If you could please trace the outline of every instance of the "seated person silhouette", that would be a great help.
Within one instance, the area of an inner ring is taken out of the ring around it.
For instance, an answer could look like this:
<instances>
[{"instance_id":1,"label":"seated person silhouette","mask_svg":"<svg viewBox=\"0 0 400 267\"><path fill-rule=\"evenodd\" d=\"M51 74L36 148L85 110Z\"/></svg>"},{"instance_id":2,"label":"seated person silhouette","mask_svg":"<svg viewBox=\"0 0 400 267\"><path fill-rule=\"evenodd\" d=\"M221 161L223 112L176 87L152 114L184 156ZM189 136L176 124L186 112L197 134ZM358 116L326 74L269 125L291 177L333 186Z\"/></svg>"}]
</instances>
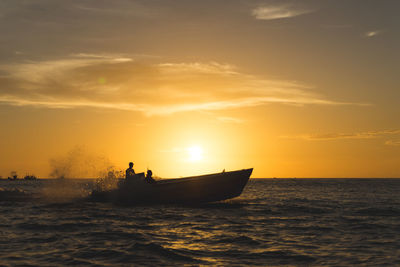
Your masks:
<instances>
[{"instance_id":1,"label":"seated person silhouette","mask_svg":"<svg viewBox=\"0 0 400 267\"><path fill-rule=\"evenodd\" d=\"M147 170L147 174L145 178L146 182L150 183L151 184L156 182L152 177L152 172L151 170Z\"/></svg>"},{"instance_id":2,"label":"seated person silhouette","mask_svg":"<svg viewBox=\"0 0 400 267\"><path fill-rule=\"evenodd\" d=\"M134 170L133 168L133 164L134 166L133 162L131 162L129 163L129 167L130 168L126 169L126 179L128 180L130 180L136 177L134 176L136 175Z\"/></svg>"}]
</instances>

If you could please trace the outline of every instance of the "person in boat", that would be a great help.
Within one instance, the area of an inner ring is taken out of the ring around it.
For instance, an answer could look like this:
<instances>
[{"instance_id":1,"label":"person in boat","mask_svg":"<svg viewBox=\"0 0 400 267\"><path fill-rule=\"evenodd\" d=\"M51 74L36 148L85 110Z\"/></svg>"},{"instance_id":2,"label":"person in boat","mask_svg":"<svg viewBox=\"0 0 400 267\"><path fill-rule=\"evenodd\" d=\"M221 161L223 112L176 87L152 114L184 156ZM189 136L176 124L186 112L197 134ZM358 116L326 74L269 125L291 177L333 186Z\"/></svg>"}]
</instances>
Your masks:
<instances>
[{"instance_id":1,"label":"person in boat","mask_svg":"<svg viewBox=\"0 0 400 267\"><path fill-rule=\"evenodd\" d=\"M128 180L134 178L136 174L135 173L134 169L133 168L134 163L133 162L129 162L129 167L130 168L126 169L126 179Z\"/></svg>"},{"instance_id":2,"label":"person in boat","mask_svg":"<svg viewBox=\"0 0 400 267\"><path fill-rule=\"evenodd\" d=\"M152 172L151 170L147 170L147 175L146 173L145 181L151 184L156 182L152 177Z\"/></svg>"}]
</instances>

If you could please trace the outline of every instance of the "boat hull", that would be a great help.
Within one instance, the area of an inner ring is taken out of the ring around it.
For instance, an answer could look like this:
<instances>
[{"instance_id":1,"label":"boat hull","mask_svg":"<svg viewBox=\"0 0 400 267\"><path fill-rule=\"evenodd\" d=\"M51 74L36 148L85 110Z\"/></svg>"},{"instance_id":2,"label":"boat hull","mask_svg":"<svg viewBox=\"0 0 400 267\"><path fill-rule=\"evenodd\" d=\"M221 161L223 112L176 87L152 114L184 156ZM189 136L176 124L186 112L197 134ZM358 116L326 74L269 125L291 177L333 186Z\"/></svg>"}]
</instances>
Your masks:
<instances>
[{"instance_id":1,"label":"boat hull","mask_svg":"<svg viewBox=\"0 0 400 267\"><path fill-rule=\"evenodd\" d=\"M133 180L124 180L117 189L106 192L93 192L91 197L98 200L127 203L200 203L220 201L233 198L239 196L242 192L250 177L252 169L243 170L191 177L175 179L168 179L160 180L152 184L141 181Z\"/></svg>"}]
</instances>

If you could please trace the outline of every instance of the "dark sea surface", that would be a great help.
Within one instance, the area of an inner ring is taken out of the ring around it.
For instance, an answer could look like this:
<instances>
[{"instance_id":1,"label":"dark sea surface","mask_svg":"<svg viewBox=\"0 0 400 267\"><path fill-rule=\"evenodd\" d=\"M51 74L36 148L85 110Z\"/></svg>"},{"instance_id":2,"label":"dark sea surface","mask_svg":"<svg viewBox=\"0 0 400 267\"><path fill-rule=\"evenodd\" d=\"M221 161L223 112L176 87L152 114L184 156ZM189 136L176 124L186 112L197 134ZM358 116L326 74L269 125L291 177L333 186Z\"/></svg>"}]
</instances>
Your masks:
<instances>
[{"instance_id":1,"label":"dark sea surface","mask_svg":"<svg viewBox=\"0 0 400 267\"><path fill-rule=\"evenodd\" d=\"M82 265L114 266L141 265L157 266L162 265L241 265L344 266L361 265L366 266L389 265L400 265L400 179L251 179L240 198L229 201L195 206L175 205L135 206L120 206L110 203L89 202L86 198L93 184L86 180L0 181L0 265L33 265L37 266Z\"/></svg>"}]
</instances>

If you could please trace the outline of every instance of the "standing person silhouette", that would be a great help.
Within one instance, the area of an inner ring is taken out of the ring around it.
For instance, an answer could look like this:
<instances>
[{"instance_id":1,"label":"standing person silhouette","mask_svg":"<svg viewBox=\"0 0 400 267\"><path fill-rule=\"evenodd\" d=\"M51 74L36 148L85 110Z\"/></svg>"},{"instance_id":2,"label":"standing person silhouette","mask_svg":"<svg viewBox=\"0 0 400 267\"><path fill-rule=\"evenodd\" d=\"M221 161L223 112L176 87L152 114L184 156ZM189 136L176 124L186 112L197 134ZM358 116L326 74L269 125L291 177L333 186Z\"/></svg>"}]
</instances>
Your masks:
<instances>
[{"instance_id":1,"label":"standing person silhouette","mask_svg":"<svg viewBox=\"0 0 400 267\"><path fill-rule=\"evenodd\" d=\"M131 179L135 176L135 172L133 168L134 163L133 162L129 162L129 168L126 169L126 179Z\"/></svg>"}]
</instances>

